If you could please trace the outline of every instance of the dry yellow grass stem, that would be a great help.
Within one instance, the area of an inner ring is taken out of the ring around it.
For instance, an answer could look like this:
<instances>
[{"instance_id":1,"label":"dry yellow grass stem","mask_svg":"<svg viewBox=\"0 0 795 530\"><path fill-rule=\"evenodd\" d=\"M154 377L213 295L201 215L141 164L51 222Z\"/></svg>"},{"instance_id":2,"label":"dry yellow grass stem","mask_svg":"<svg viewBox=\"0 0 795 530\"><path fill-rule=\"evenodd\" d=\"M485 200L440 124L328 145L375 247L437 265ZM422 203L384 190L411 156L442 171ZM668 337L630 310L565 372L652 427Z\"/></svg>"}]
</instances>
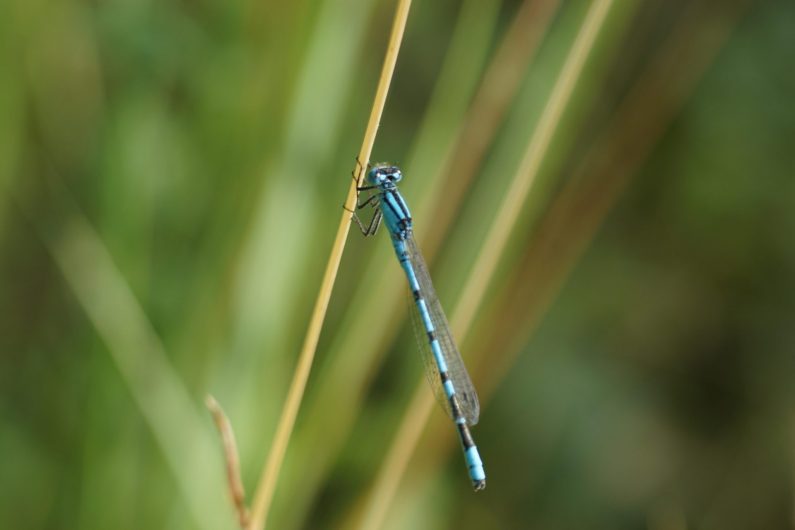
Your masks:
<instances>
[{"instance_id":1,"label":"dry yellow grass stem","mask_svg":"<svg viewBox=\"0 0 795 530\"><path fill-rule=\"evenodd\" d=\"M258 530L264 527L275 490L279 473L294 425L314 357L320 333L341 259L350 226L351 213L343 212L337 232L293 378L266 464L262 472L255 495L248 530ZM352 211L355 207L357 198L357 184L369 159L393 74L410 7L411 0L399 0L376 94L358 159L356 180L352 180L345 203L345 208Z\"/></svg>"},{"instance_id":2,"label":"dry yellow grass stem","mask_svg":"<svg viewBox=\"0 0 795 530\"><path fill-rule=\"evenodd\" d=\"M480 57L472 53L473 46L488 47L492 34L478 27L493 8L485 8L476 1L463 4L428 107L436 109L426 113L415 137L411 155L404 162L404 170L413 167L433 168L426 178L427 190L411 204L417 219L433 218L433 222L422 225L435 234L438 241L447 232L476 171L468 170L466 175L453 174L462 167L454 162L445 179L436 176L446 158L455 159L474 142L486 149L491 143L494 130L485 130L477 120L500 113L499 109L508 106L518 88L510 85L506 75L480 76ZM306 514L362 408L363 396L384 354L397 335L405 315L405 286L400 282L378 282L379 297L373 297L369 282L375 277L370 272L360 278L357 292L349 306L356 309L345 317L346 321L360 321L360 317L376 311L384 317L357 329L356 334L344 333L332 340L327 352L330 361L303 412L303 428L297 428L292 449L297 454L313 454L313 465L301 473L300 480L284 480L282 494L290 498L289 510L282 510L277 498L273 513L283 524L296 526ZM559 0L527 0L498 48L502 51L507 45L524 47L521 53L498 51L495 56L502 57L498 70L518 73L516 77L521 78L538 39L531 34L544 34L549 18L542 7L528 9L529 5L544 6L557 4ZM467 95L480 77L481 84L471 105L472 110L465 113L469 97L449 98L449 91L457 86ZM428 231L416 226L415 236L421 239L425 257L431 264L435 254L433 247L426 244ZM338 405L332 424L326 421L328 400L332 397ZM393 259L391 245L388 249L378 246L375 254L385 261ZM426 149L429 144L457 146L453 149L438 149L431 158ZM467 124L452 128L448 123L451 118L466 115ZM470 58L463 72L460 64L462 56ZM434 212L438 205L446 211L437 216ZM324 445L318 448L316 439L323 436ZM495 58L487 71L492 72L497 66ZM365 344L370 357L360 355ZM394 318L388 318L384 311L396 312ZM439 200L441 190L445 190L445 200ZM340 379L349 383L340 388ZM451 151L452 157L441 153Z\"/></svg>"},{"instance_id":3,"label":"dry yellow grass stem","mask_svg":"<svg viewBox=\"0 0 795 530\"><path fill-rule=\"evenodd\" d=\"M513 181L498 211L497 216L488 233L484 246L479 253L479 258L465 283L466 288L452 319L453 332L460 339L468 329L490 281L527 197L585 63L612 4L612 0L597 0L590 8L566 59ZM434 400L423 383L416 392L377 478L360 527L367 530L377 529L381 527L398 485L432 409Z\"/></svg>"},{"instance_id":4,"label":"dry yellow grass stem","mask_svg":"<svg viewBox=\"0 0 795 530\"><path fill-rule=\"evenodd\" d=\"M245 492L240 473L239 456L235 436L228 418L218 402L213 396L207 394L205 403L212 416L218 430L221 435L225 459L229 492L236 510L241 528L245 528L249 520L249 515L245 500Z\"/></svg>"}]
</instances>

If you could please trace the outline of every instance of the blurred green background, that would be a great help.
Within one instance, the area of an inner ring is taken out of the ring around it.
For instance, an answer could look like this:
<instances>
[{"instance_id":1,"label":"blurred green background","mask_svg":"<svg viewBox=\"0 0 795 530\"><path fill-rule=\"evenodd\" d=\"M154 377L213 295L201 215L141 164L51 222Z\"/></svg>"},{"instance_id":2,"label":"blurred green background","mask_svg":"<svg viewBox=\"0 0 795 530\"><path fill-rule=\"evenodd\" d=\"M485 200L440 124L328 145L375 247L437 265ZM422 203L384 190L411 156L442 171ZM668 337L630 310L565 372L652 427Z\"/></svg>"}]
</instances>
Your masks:
<instances>
[{"instance_id":1,"label":"blurred green background","mask_svg":"<svg viewBox=\"0 0 795 530\"><path fill-rule=\"evenodd\" d=\"M5 0L0 12L0 529L234 529L218 437L202 402L209 391L225 406L239 440L245 486L253 492L272 438L334 236L381 65L395 3L343 0L280 2ZM542 161L541 169L471 329L460 344L482 396L481 422L474 430L490 480L484 493L472 493L448 421L435 409L385 519L384 528L693 529L776 529L793 527L795 320L795 5L790 1L614 1ZM443 304L453 315L493 220L585 17L590 2L443 0L414 3L373 157L403 165L405 189ZM385 233L367 240L351 232L308 386L269 519L269 528L355 528L422 372L402 297L403 282ZM504 55L502 78L491 68Z\"/></svg>"}]
</instances>

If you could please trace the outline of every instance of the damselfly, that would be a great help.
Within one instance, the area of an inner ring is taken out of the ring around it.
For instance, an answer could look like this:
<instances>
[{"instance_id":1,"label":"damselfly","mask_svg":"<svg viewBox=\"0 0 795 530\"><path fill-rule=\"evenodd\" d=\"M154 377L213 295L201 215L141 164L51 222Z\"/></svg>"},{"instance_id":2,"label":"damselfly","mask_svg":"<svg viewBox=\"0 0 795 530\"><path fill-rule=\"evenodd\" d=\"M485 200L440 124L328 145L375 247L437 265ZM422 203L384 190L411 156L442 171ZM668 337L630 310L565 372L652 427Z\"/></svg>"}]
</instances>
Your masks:
<instances>
[{"instance_id":1,"label":"damselfly","mask_svg":"<svg viewBox=\"0 0 795 530\"><path fill-rule=\"evenodd\" d=\"M414 239L412 218L406 203L397 188L397 183L403 178L399 168L388 164L378 164L367 172L367 185L359 187L358 191L374 191L372 195L357 205L358 210L369 205L376 211L366 227L355 213L353 217L365 236L375 235L383 220L387 226L395 252L408 280L411 303L410 309L419 347L423 357L426 375L437 399L456 425L473 485L476 491L485 488L485 474L482 462L468 426L478 423L479 405L477 395L449 329L449 325L433 287L427 267Z\"/></svg>"}]
</instances>

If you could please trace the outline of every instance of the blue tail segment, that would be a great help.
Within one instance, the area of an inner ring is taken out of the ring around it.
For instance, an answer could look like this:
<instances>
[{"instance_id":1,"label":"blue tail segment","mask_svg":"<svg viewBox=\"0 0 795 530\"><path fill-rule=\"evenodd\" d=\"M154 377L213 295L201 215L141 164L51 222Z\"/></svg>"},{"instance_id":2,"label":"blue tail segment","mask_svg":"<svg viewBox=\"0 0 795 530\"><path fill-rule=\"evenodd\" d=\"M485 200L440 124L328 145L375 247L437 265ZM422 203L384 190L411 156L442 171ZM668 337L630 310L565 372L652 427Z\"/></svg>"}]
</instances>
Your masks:
<instances>
[{"instance_id":1,"label":"blue tail segment","mask_svg":"<svg viewBox=\"0 0 795 530\"><path fill-rule=\"evenodd\" d=\"M380 164L373 167L367 174L367 185L358 189L362 191L373 190L374 194L358 206L360 208L370 205L376 209L367 228L354 213L354 218L365 235L373 235L382 221L387 227L399 262L408 280L412 319L425 366L425 372L437 399L456 425L471 481L476 492L485 488L485 473L483 464L468 426L476 424L479 418L479 404L476 392L451 334L447 320L432 284L428 269L413 237L413 225L410 212L396 185L403 176L396 166Z\"/></svg>"}]
</instances>

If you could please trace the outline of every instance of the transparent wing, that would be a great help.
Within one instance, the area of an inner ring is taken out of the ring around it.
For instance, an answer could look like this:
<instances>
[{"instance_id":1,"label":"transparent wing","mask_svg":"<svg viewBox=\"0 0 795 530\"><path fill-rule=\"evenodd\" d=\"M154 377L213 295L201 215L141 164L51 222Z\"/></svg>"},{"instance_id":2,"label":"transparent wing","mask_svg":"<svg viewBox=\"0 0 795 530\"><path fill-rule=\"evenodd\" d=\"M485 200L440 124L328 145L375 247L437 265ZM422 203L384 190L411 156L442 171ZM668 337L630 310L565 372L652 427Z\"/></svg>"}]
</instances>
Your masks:
<instances>
[{"instance_id":1,"label":"transparent wing","mask_svg":"<svg viewBox=\"0 0 795 530\"><path fill-rule=\"evenodd\" d=\"M433 287L427 267L412 235L407 238L407 248L410 260L419 284L421 295L425 300L447 367L449 375L459 401L462 415L469 425L475 425L479 418L479 403L477 395L459 352L452 337L446 317ZM439 370L432 352L419 312L409 292L410 310L417 340L424 361L426 374L437 400L452 418L452 412L440 380Z\"/></svg>"},{"instance_id":2,"label":"transparent wing","mask_svg":"<svg viewBox=\"0 0 795 530\"><path fill-rule=\"evenodd\" d=\"M421 354L425 369L425 375L433 391L434 396L439 404L452 419L452 410L441 383L439 370L434 358L422 320L418 309L414 301L410 287L406 290L408 297L409 311L417 344Z\"/></svg>"}]
</instances>

